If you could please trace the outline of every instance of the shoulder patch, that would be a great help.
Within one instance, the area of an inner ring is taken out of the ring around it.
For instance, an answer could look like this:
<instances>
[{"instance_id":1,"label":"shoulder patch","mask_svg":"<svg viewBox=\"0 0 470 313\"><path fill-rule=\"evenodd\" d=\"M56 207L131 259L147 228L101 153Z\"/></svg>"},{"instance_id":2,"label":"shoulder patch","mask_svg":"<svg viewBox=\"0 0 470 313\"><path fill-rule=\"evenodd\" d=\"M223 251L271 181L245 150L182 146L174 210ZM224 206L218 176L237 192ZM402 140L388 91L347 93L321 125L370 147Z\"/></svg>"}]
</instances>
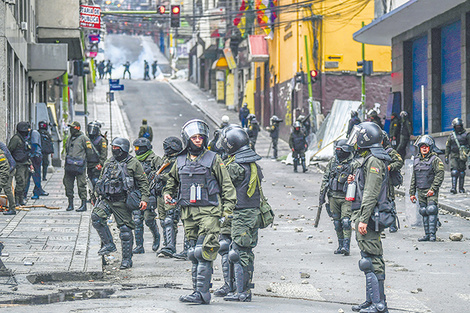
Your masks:
<instances>
[{"instance_id":1,"label":"shoulder patch","mask_svg":"<svg viewBox=\"0 0 470 313\"><path fill-rule=\"evenodd\" d=\"M370 167L370 172L372 173L379 174L380 172L379 168L375 167Z\"/></svg>"},{"instance_id":2,"label":"shoulder patch","mask_svg":"<svg viewBox=\"0 0 470 313\"><path fill-rule=\"evenodd\" d=\"M6 161L6 158L4 157L0 157L0 162Z\"/></svg>"},{"instance_id":3,"label":"shoulder patch","mask_svg":"<svg viewBox=\"0 0 470 313\"><path fill-rule=\"evenodd\" d=\"M222 161L221 163L219 163L222 168L226 166L225 165Z\"/></svg>"},{"instance_id":4,"label":"shoulder patch","mask_svg":"<svg viewBox=\"0 0 470 313\"><path fill-rule=\"evenodd\" d=\"M107 145L105 141L103 141L102 146L103 148L107 148Z\"/></svg>"}]
</instances>

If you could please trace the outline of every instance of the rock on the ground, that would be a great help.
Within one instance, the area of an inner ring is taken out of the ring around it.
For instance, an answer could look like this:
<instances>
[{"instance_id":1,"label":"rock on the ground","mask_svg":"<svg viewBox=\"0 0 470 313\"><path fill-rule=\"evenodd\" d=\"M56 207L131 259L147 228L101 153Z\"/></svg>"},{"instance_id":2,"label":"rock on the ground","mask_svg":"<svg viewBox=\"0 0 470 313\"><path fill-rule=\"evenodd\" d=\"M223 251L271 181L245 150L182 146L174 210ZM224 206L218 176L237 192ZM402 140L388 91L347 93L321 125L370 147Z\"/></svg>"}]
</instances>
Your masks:
<instances>
[{"instance_id":1,"label":"rock on the ground","mask_svg":"<svg viewBox=\"0 0 470 313\"><path fill-rule=\"evenodd\" d=\"M450 240L455 241L461 241L463 238L463 234L461 233L451 233L449 237Z\"/></svg>"}]
</instances>

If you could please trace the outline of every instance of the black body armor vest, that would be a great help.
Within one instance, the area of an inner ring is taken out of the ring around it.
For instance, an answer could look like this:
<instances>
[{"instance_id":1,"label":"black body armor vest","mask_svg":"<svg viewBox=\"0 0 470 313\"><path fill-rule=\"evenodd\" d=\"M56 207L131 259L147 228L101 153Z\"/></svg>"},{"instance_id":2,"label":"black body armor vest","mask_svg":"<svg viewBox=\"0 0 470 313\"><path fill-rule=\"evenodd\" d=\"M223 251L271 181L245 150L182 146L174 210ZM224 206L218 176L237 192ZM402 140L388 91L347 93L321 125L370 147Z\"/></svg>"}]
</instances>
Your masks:
<instances>
[{"instance_id":1,"label":"black body armor vest","mask_svg":"<svg viewBox=\"0 0 470 313\"><path fill-rule=\"evenodd\" d=\"M135 188L134 182L134 178L129 175L127 168L127 162L131 157L127 158L121 162L117 161L113 156L109 162L103 170L103 175L98 181L96 185L97 190L100 195L108 197L111 196L126 195Z\"/></svg>"},{"instance_id":2,"label":"black body armor vest","mask_svg":"<svg viewBox=\"0 0 470 313\"><path fill-rule=\"evenodd\" d=\"M341 163L336 159L331 170L330 175L329 182L329 186L330 190L335 191L346 192L345 187L347 183L347 179L350 174L352 174L352 170L350 164L346 163L347 164Z\"/></svg>"},{"instance_id":3,"label":"black body armor vest","mask_svg":"<svg viewBox=\"0 0 470 313\"><path fill-rule=\"evenodd\" d=\"M434 155L427 160L422 160L418 157L414 158L413 170L414 170L416 186L419 189L429 189L434 181L435 174L432 166L433 160L438 156Z\"/></svg>"},{"instance_id":4,"label":"black body armor vest","mask_svg":"<svg viewBox=\"0 0 470 313\"><path fill-rule=\"evenodd\" d=\"M453 131L451 135L452 140L451 141L451 151L454 153L459 153L459 147L456 142L456 140L458 140L460 147L467 146L467 133L465 132L458 134L454 131Z\"/></svg>"},{"instance_id":5,"label":"black body armor vest","mask_svg":"<svg viewBox=\"0 0 470 313\"><path fill-rule=\"evenodd\" d=\"M245 176L243 180L240 184L235 186L236 189L237 199L236 209L249 208L259 208L260 204L260 190L258 184L256 188L254 193L250 198L247 194L247 190L248 191L251 173L251 168L249 163L238 164L243 167L245 171ZM258 172L259 183L262 179L263 178L260 167L256 165L258 169L257 174Z\"/></svg>"}]
</instances>

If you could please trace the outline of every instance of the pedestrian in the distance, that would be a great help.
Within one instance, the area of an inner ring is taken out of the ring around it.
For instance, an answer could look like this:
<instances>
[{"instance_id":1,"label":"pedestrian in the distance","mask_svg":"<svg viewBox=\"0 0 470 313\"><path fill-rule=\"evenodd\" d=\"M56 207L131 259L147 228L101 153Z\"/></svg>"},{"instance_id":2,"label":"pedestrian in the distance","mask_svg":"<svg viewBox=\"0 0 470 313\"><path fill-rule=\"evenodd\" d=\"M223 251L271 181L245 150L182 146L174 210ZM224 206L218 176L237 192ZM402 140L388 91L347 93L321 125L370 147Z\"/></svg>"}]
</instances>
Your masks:
<instances>
[{"instance_id":1,"label":"pedestrian in the distance","mask_svg":"<svg viewBox=\"0 0 470 313\"><path fill-rule=\"evenodd\" d=\"M453 130L447 139L445 153L445 161L448 165L450 160L452 186L450 190L452 194L457 194L457 181L459 181L458 186L458 193L465 193L464 184L467 159L467 156L465 152L470 146L470 133L466 132L463 122L461 118L455 118L452 122Z\"/></svg>"},{"instance_id":2,"label":"pedestrian in the distance","mask_svg":"<svg viewBox=\"0 0 470 313\"><path fill-rule=\"evenodd\" d=\"M280 123L284 121L275 115L273 115L270 119L270 126L266 129L270 134L270 136L272 140L271 145L272 143L273 155L273 159L277 159L278 155L278 145L279 133Z\"/></svg>"},{"instance_id":3,"label":"pedestrian in the distance","mask_svg":"<svg viewBox=\"0 0 470 313\"><path fill-rule=\"evenodd\" d=\"M407 148L410 142L410 138L413 132L411 121L409 120L409 116L407 112L406 111L402 111L401 113L400 111L400 133L398 145L396 149L402 158L404 160L405 160L407 152Z\"/></svg>"},{"instance_id":4,"label":"pedestrian in the distance","mask_svg":"<svg viewBox=\"0 0 470 313\"><path fill-rule=\"evenodd\" d=\"M290 136L289 141L289 145L292 151L293 160L294 172L298 172L297 168L300 162L302 166L304 174L307 170L306 164L305 153L307 146L306 137L302 130L302 127L299 121L296 121L293 126L293 130Z\"/></svg>"},{"instance_id":5,"label":"pedestrian in the distance","mask_svg":"<svg viewBox=\"0 0 470 313\"><path fill-rule=\"evenodd\" d=\"M247 131L250 141L250 146L253 151L257 151L255 149L256 143L260 129L260 127L255 115L254 114L250 114L247 118L248 122Z\"/></svg>"},{"instance_id":6,"label":"pedestrian in the distance","mask_svg":"<svg viewBox=\"0 0 470 313\"><path fill-rule=\"evenodd\" d=\"M38 124L39 131L41 138L42 163L42 180L45 181L47 180L46 175L47 177L47 170L50 163L49 158L53 156L54 151L54 147L53 144L52 137L48 130L48 125L47 121L40 121Z\"/></svg>"},{"instance_id":7,"label":"pedestrian in the distance","mask_svg":"<svg viewBox=\"0 0 470 313\"><path fill-rule=\"evenodd\" d=\"M248 108L248 104L246 103L245 102L239 112L239 117L242 127L245 128L247 127L247 118L250 113L250 111Z\"/></svg>"},{"instance_id":8,"label":"pedestrian in the distance","mask_svg":"<svg viewBox=\"0 0 470 313\"><path fill-rule=\"evenodd\" d=\"M152 75L155 80L156 78L157 68L158 64L157 60L155 60L152 64Z\"/></svg>"},{"instance_id":9,"label":"pedestrian in the distance","mask_svg":"<svg viewBox=\"0 0 470 313\"><path fill-rule=\"evenodd\" d=\"M145 138L152 142L153 138L153 131L152 127L148 125L148 123L147 119L143 119L142 122L142 126L141 124L138 136L140 138Z\"/></svg>"},{"instance_id":10,"label":"pedestrian in the distance","mask_svg":"<svg viewBox=\"0 0 470 313\"><path fill-rule=\"evenodd\" d=\"M149 69L149 65L147 61L145 59L144 62L144 80L150 80Z\"/></svg>"},{"instance_id":11,"label":"pedestrian in the distance","mask_svg":"<svg viewBox=\"0 0 470 313\"><path fill-rule=\"evenodd\" d=\"M50 194L42 189L41 182L41 166L43 159L42 150L41 137L40 133L36 130L31 130L31 146L30 157L34 171L30 171L29 175L27 178L26 184L24 192L24 198L26 198L29 188L32 177L34 185L33 195L30 199L37 200L41 196L47 196Z\"/></svg>"},{"instance_id":12,"label":"pedestrian in the distance","mask_svg":"<svg viewBox=\"0 0 470 313\"><path fill-rule=\"evenodd\" d=\"M397 113L392 113L391 117L389 133L389 137L391 146L393 149L397 149L399 142L400 130L401 122L400 124L400 119Z\"/></svg>"},{"instance_id":13,"label":"pedestrian in the distance","mask_svg":"<svg viewBox=\"0 0 470 313\"><path fill-rule=\"evenodd\" d=\"M130 62L128 61L123 65L124 67L123 78L124 80L127 72L130 80L131 79L130 66Z\"/></svg>"}]
</instances>

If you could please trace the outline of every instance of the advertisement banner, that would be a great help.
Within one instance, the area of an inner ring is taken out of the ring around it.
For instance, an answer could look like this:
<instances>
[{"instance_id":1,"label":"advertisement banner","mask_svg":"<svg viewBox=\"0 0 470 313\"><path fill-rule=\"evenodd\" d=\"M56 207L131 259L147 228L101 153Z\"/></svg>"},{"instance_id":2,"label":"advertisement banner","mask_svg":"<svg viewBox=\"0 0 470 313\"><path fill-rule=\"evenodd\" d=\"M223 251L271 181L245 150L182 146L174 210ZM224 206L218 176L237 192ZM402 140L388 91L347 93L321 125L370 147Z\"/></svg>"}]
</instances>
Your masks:
<instances>
[{"instance_id":1,"label":"advertisement banner","mask_svg":"<svg viewBox=\"0 0 470 313\"><path fill-rule=\"evenodd\" d=\"M86 28L99 29L101 28L101 11L100 7L84 5L80 5L80 27Z\"/></svg>"}]
</instances>

